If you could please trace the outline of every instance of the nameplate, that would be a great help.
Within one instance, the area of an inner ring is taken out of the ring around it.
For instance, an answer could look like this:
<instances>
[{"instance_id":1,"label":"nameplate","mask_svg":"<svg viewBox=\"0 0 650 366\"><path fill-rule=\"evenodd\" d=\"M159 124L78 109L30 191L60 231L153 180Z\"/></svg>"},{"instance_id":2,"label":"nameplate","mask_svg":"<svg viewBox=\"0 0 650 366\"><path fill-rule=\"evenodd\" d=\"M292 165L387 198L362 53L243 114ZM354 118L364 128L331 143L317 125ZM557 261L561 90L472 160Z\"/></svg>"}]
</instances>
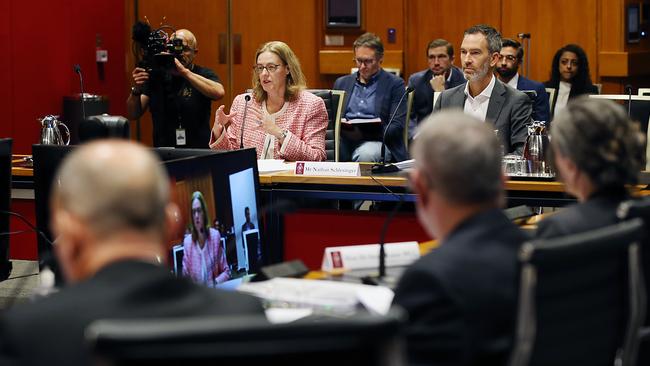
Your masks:
<instances>
[{"instance_id":1,"label":"nameplate","mask_svg":"<svg viewBox=\"0 0 650 366\"><path fill-rule=\"evenodd\" d=\"M332 247L326 247L321 269L329 272L339 270L348 270L377 268L379 263L379 244L370 244L366 245L359 245ZM410 264L420 257L419 247L417 242L386 243L384 247L385 249L385 263L387 267L396 266L405 266Z\"/></svg>"},{"instance_id":2,"label":"nameplate","mask_svg":"<svg viewBox=\"0 0 650 366\"><path fill-rule=\"evenodd\" d=\"M352 162L296 162L294 173L297 175L314 176L360 176L360 164Z\"/></svg>"}]
</instances>

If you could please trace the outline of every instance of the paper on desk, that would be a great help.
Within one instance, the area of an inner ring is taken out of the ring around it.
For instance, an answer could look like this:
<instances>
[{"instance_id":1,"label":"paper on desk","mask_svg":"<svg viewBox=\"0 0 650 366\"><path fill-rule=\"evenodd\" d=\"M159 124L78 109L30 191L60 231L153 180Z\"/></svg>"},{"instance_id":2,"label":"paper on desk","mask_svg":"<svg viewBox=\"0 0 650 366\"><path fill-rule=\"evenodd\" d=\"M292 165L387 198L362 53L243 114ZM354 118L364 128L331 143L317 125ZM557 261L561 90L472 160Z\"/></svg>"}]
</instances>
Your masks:
<instances>
[{"instance_id":1,"label":"paper on desk","mask_svg":"<svg viewBox=\"0 0 650 366\"><path fill-rule=\"evenodd\" d=\"M285 278L275 278L268 281L242 284L237 290L251 294L263 299L272 307L276 306L288 308L307 308L324 311L345 312L353 312L357 304L361 303L372 313L385 315L390 307L394 294L392 290L384 287L323 280L312 280Z\"/></svg>"},{"instance_id":2,"label":"paper on desk","mask_svg":"<svg viewBox=\"0 0 650 366\"><path fill-rule=\"evenodd\" d=\"M267 173L283 171L291 171L295 169L295 163L287 163L281 159L257 159L258 169L258 173Z\"/></svg>"},{"instance_id":3,"label":"paper on desk","mask_svg":"<svg viewBox=\"0 0 650 366\"><path fill-rule=\"evenodd\" d=\"M313 310L308 308L270 308L265 310L265 314L268 321L274 324L283 323L289 323L308 316L313 314Z\"/></svg>"},{"instance_id":4,"label":"paper on desk","mask_svg":"<svg viewBox=\"0 0 650 366\"><path fill-rule=\"evenodd\" d=\"M381 119L380 118L376 118L362 119L361 118L346 120L344 117L342 120L341 118L341 123L350 124L358 124L377 123L381 123Z\"/></svg>"}]
</instances>

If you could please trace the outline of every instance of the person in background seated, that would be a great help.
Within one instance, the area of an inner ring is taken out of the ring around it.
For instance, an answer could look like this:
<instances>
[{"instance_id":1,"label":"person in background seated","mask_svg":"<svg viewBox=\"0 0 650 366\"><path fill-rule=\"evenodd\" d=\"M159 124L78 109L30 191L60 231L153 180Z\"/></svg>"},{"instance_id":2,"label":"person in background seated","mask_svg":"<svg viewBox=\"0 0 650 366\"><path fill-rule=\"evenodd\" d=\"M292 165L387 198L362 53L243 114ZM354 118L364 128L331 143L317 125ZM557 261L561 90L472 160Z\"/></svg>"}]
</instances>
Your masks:
<instances>
[{"instance_id":1,"label":"person in background seated","mask_svg":"<svg viewBox=\"0 0 650 366\"><path fill-rule=\"evenodd\" d=\"M174 277L165 265L169 251L167 244L179 227L177 206L170 202L170 183L164 168L149 149L131 142L112 140L104 140L79 147L67 157L55 177L51 205L51 228L57 240L54 249L69 285L58 292L32 303L19 304L0 316L0 365L93 365L94 361L84 340L84 332L89 324L98 319L129 319L183 317L208 315L263 314L263 308L257 299L242 294L218 291L194 284L188 279Z\"/></svg>"},{"instance_id":2,"label":"person in background seated","mask_svg":"<svg viewBox=\"0 0 650 366\"><path fill-rule=\"evenodd\" d=\"M511 348L516 315L518 271L517 256L519 247L526 239L526 235L506 217L500 208L504 198L500 147L492 129L478 119L458 111L442 111L427 118L420 127L412 151L416 164L410 175L411 185L417 195L416 209L419 221L428 233L439 241L440 247L421 258L406 269L396 288L393 304L404 308L409 314L406 332L409 365L506 365Z\"/></svg>"},{"instance_id":3,"label":"person in background seated","mask_svg":"<svg viewBox=\"0 0 650 366\"><path fill-rule=\"evenodd\" d=\"M567 192L577 197L579 203L563 209L538 223L537 236L541 238L549 238L587 231L616 223L616 209L621 202L629 198L628 186L637 183L639 171L643 168L644 138L637 123L630 120L622 107L611 101L592 99L585 96L570 102L554 119L551 129L551 147L558 176L564 184Z\"/></svg>"},{"instance_id":4,"label":"person in background seated","mask_svg":"<svg viewBox=\"0 0 650 366\"><path fill-rule=\"evenodd\" d=\"M530 122L532 110L532 102L526 94L515 89L507 87L493 75L499 59L501 47L501 36L496 29L488 25L481 24L470 27L465 31L460 50L462 67L467 83L444 91L438 98L434 107L434 113L442 109L453 108L461 108L466 113L488 123L501 140L504 147L505 153L522 153L527 134L526 124Z\"/></svg>"},{"instance_id":5,"label":"person in background seated","mask_svg":"<svg viewBox=\"0 0 650 366\"><path fill-rule=\"evenodd\" d=\"M244 212L246 221L245 222L242 226L242 232L249 230L255 229L255 225L251 222L250 213L250 208L246 206Z\"/></svg>"},{"instance_id":6,"label":"person in background seated","mask_svg":"<svg viewBox=\"0 0 650 366\"><path fill-rule=\"evenodd\" d=\"M405 94L405 85L402 79L382 69L381 65L383 61L384 47L379 37L372 33L365 33L355 40L353 45L354 51L354 61L359 70L355 73L338 78L334 84L333 89L346 91L343 109L343 117L348 120L381 118L381 123L372 123L356 126L349 126L342 124L339 156L341 161L378 162L382 159L381 153L382 139L385 134L387 160L402 161L408 159L408 153L404 144L403 134L405 125L407 98ZM389 127L388 124L394 113L394 117Z\"/></svg>"},{"instance_id":7,"label":"person in background seated","mask_svg":"<svg viewBox=\"0 0 650 366\"><path fill-rule=\"evenodd\" d=\"M216 228L209 227L209 221L206 203L204 198L201 192L197 191L192 194L191 201L191 213L190 234L185 236L183 244L184 251L183 262L183 275L189 277L194 281L209 287L213 287L218 284L225 282L230 278L230 272L227 261L221 242L221 236Z\"/></svg>"},{"instance_id":8,"label":"person in background seated","mask_svg":"<svg viewBox=\"0 0 650 366\"><path fill-rule=\"evenodd\" d=\"M523 61L524 53L524 49L518 41L510 39L502 39L502 45L496 70L496 74L499 80L515 89L523 91L534 91L536 94L533 100L532 120L537 121L543 121L550 122L550 117L549 96L542 83L521 76L518 72L518 70Z\"/></svg>"},{"instance_id":9,"label":"person in background seated","mask_svg":"<svg viewBox=\"0 0 650 366\"><path fill-rule=\"evenodd\" d=\"M557 51L554 56L551 66L551 71L550 80L544 82L545 87L556 89L554 105L553 116L567 105L568 101L571 99L584 94L598 94L598 88L592 82L590 75L588 58L585 52L580 46L573 44L568 44Z\"/></svg>"},{"instance_id":10,"label":"person in background seated","mask_svg":"<svg viewBox=\"0 0 650 366\"><path fill-rule=\"evenodd\" d=\"M322 99L305 90L306 82L298 59L288 45L279 41L272 41L262 45L256 52L252 80L253 88L252 99L248 102L244 99L250 95L242 94L235 97L229 114L224 113L224 106L219 107L216 114L209 146L213 149L223 149L227 150L240 148L242 130L243 128L243 147L256 147L258 159L282 159L292 161L322 161L326 159L325 138L328 122L327 110ZM244 113L247 119L244 125Z\"/></svg>"},{"instance_id":11,"label":"person in background seated","mask_svg":"<svg viewBox=\"0 0 650 366\"><path fill-rule=\"evenodd\" d=\"M441 92L447 89L455 87L466 82L461 69L453 65L454 59L454 46L446 40L442 39L437 39L430 42L427 46L426 52L428 65L427 69L416 73L410 76L408 83L410 87L414 88L413 107L409 125L409 138L412 139L418 124L428 116L432 112L434 92Z\"/></svg>"}]
</instances>

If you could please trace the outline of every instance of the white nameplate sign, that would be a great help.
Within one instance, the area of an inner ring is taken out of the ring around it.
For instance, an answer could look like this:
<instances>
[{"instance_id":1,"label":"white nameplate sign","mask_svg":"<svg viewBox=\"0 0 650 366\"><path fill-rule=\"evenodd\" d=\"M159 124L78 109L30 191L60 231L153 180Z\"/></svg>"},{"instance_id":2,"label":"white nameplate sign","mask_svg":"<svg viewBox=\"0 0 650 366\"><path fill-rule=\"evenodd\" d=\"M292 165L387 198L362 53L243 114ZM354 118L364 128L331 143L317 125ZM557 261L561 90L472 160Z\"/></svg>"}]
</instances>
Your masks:
<instances>
[{"instance_id":1,"label":"white nameplate sign","mask_svg":"<svg viewBox=\"0 0 650 366\"><path fill-rule=\"evenodd\" d=\"M314 176L360 176L360 164L352 162L302 162L296 162L294 173L297 175Z\"/></svg>"},{"instance_id":2,"label":"white nameplate sign","mask_svg":"<svg viewBox=\"0 0 650 366\"><path fill-rule=\"evenodd\" d=\"M366 245L357 245L333 247L326 247L321 268L324 271L328 271L344 269L349 270L360 269L377 268L379 261L379 244L370 244ZM420 257L419 247L417 242L385 243L385 262L387 267L409 265Z\"/></svg>"}]
</instances>

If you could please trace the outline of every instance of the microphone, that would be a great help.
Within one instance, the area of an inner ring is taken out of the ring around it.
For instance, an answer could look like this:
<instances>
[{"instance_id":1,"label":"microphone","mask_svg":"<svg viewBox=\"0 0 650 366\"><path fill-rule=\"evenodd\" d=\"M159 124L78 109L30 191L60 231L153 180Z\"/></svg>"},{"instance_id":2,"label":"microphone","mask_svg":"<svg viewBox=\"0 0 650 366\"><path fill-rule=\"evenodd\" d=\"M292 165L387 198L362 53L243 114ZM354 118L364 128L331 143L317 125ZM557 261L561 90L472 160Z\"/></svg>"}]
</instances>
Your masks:
<instances>
[{"instance_id":1,"label":"microphone","mask_svg":"<svg viewBox=\"0 0 650 366\"><path fill-rule=\"evenodd\" d=\"M86 118L85 105L84 89L83 84L83 78L80 66L79 64L74 64L73 68L75 72L79 75L80 81L80 85L81 95L80 93L81 99L81 104L82 110L83 120L84 122Z\"/></svg>"},{"instance_id":2,"label":"microphone","mask_svg":"<svg viewBox=\"0 0 650 366\"><path fill-rule=\"evenodd\" d=\"M529 33L518 33L517 36L518 38L525 39L529 39L531 38L531 34Z\"/></svg>"},{"instance_id":3,"label":"microphone","mask_svg":"<svg viewBox=\"0 0 650 366\"><path fill-rule=\"evenodd\" d=\"M381 155L381 159L380 163L374 165L371 170L373 174L395 172L399 170L396 165L390 164L386 164L386 136L388 131L405 96L414 91L414 88L409 86L402 95L394 111L387 124L382 137Z\"/></svg>"},{"instance_id":4,"label":"microphone","mask_svg":"<svg viewBox=\"0 0 650 366\"><path fill-rule=\"evenodd\" d=\"M247 105L251 98L249 94L248 94L244 96L245 101L244 110L242 124L241 128L240 143L240 149L243 149L244 147L243 143L244 129L246 121L247 107Z\"/></svg>"},{"instance_id":5,"label":"microphone","mask_svg":"<svg viewBox=\"0 0 650 366\"><path fill-rule=\"evenodd\" d=\"M631 117L631 112L632 94L632 85L628 84L625 87L625 89L628 95L628 108L627 114L628 112L628 117Z\"/></svg>"}]
</instances>

